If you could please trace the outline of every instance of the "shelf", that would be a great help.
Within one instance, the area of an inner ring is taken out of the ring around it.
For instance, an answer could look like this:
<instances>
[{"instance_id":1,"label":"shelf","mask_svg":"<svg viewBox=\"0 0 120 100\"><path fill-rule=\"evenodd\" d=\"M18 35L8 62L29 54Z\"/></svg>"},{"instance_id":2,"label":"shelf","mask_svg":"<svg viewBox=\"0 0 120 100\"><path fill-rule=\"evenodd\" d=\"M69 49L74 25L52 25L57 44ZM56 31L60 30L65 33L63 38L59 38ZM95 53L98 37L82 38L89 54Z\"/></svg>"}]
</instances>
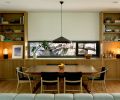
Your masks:
<instances>
[{"instance_id":1,"label":"shelf","mask_svg":"<svg viewBox=\"0 0 120 100\"><path fill-rule=\"evenodd\" d=\"M0 53L2 53L5 48L7 48L9 53L8 58L8 59L12 59L12 53L13 55L12 48L13 50L13 45L22 45L23 47L23 58L26 58L27 54L24 54L28 51L25 48L25 43L27 40L27 36L26 38L27 34L28 30L27 31L28 27L28 14L27 12L19 11L2 11L4 12L0 12ZM3 59L3 57L4 56L0 55L0 59Z\"/></svg>"},{"instance_id":2,"label":"shelf","mask_svg":"<svg viewBox=\"0 0 120 100\"><path fill-rule=\"evenodd\" d=\"M105 41L105 40L102 42L107 43L111 43L115 42L118 43L116 42L120 43L120 41Z\"/></svg>"},{"instance_id":3,"label":"shelf","mask_svg":"<svg viewBox=\"0 0 120 100\"><path fill-rule=\"evenodd\" d=\"M120 34L120 32L104 32L104 34Z\"/></svg>"},{"instance_id":4,"label":"shelf","mask_svg":"<svg viewBox=\"0 0 120 100\"><path fill-rule=\"evenodd\" d=\"M104 25L113 26L120 26L120 23L104 23Z\"/></svg>"},{"instance_id":5,"label":"shelf","mask_svg":"<svg viewBox=\"0 0 120 100\"><path fill-rule=\"evenodd\" d=\"M2 44L2 42L5 43L13 43L11 42L16 43L14 42L19 43L24 43L24 41L0 41Z\"/></svg>"},{"instance_id":6,"label":"shelf","mask_svg":"<svg viewBox=\"0 0 120 100\"><path fill-rule=\"evenodd\" d=\"M0 24L0 26L23 26L25 24Z\"/></svg>"},{"instance_id":7,"label":"shelf","mask_svg":"<svg viewBox=\"0 0 120 100\"><path fill-rule=\"evenodd\" d=\"M0 34L24 34L24 32L0 32Z\"/></svg>"}]
</instances>

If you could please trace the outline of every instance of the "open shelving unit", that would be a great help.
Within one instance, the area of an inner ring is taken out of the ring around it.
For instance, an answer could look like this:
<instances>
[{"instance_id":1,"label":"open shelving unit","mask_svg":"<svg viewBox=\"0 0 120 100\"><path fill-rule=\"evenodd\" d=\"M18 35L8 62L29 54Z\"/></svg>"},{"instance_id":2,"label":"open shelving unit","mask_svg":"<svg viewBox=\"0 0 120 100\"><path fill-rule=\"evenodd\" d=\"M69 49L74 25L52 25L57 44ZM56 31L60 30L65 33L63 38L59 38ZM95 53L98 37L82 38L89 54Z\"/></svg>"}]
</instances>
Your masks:
<instances>
[{"instance_id":1,"label":"open shelving unit","mask_svg":"<svg viewBox=\"0 0 120 100\"><path fill-rule=\"evenodd\" d=\"M6 47L8 50L8 59L12 59L12 49L13 45L23 45L23 58L27 57L25 55L26 50L25 49L27 45L27 30L28 32L27 23L28 23L27 20L28 20L27 16L27 12L17 11L19 12L15 11L11 11L5 12L7 11L4 11L0 12L0 59L3 59L3 51Z\"/></svg>"},{"instance_id":2,"label":"open shelving unit","mask_svg":"<svg viewBox=\"0 0 120 100\"><path fill-rule=\"evenodd\" d=\"M101 48L102 54L100 55L104 58L116 58L116 54L117 54L120 48L120 12L112 11L104 11L100 13L100 39L102 46Z\"/></svg>"}]
</instances>

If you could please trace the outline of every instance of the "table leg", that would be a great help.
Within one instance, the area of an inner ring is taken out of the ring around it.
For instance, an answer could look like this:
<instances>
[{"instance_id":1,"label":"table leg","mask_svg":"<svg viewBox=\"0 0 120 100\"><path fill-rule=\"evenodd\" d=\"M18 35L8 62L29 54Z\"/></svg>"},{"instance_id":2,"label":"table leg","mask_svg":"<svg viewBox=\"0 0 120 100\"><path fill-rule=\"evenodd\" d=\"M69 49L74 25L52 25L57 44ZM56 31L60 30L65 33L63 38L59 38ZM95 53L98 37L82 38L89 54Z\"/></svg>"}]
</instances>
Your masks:
<instances>
[{"instance_id":1,"label":"table leg","mask_svg":"<svg viewBox=\"0 0 120 100\"><path fill-rule=\"evenodd\" d=\"M37 91L41 84L41 81L39 81L33 89L33 93L35 93Z\"/></svg>"},{"instance_id":2,"label":"table leg","mask_svg":"<svg viewBox=\"0 0 120 100\"><path fill-rule=\"evenodd\" d=\"M89 93L91 92L88 87L88 86L84 81L83 84L82 84L86 91Z\"/></svg>"}]
</instances>

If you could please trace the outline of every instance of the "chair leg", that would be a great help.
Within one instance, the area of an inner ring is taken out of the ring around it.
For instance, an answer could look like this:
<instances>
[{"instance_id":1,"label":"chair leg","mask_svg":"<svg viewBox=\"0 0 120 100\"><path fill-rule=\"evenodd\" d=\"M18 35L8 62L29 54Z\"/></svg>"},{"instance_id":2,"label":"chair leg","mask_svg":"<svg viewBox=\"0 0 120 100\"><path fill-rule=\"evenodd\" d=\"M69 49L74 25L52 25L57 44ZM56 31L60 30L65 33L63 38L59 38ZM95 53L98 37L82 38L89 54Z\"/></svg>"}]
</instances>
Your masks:
<instances>
[{"instance_id":1,"label":"chair leg","mask_svg":"<svg viewBox=\"0 0 120 100\"><path fill-rule=\"evenodd\" d=\"M83 92L82 87L82 80L81 78L80 86L81 94Z\"/></svg>"},{"instance_id":2,"label":"chair leg","mask_svg":"<svg viewBox=\"0 0 120 100\"><path fill-rule=\"evenodd\" d=\"M43 85L42 80L41 81L41 94L42 92Z\"/></svg>"},{"instance_id":3,"label":"chair leg","mask_svg":"<svg viewBox=\"0 0 120 100\"><path fill-rule=\"evenodd\" d=\"M30 81L30 90L32 94L32 85Z\"/></svg>"},{"instance_id":4,"label":"chair leg","mask_svg":"<svg viewBox=\"0 0 120 100\"><path fill-rule=\"evenodd\" d=\"M45 85L42 84L42 94L45 90Z\"/></svg>"},{"instance_id":5,"label":"chair leg","mask_svg":"<svg viewBox=\"0 0 120 100\"><path fill-rule=\"evenodd\" d=\"M92 80L91 85L91 89L90 89L92 93L93 91L93 83L94 81Z\"/></svg>"},{"instance_id":6,"label":"chair leg","mask_svg":"<svg viewBox=\"0 0 120 100\"><path fill-rule=\"evenodd\" d=\"M66 91L66 86L65 77L64 80L64 94Z\"/></svg>"},{"instance_id":7,"label":"chair leg","mask_svg":"<svg viewBox=\"0 0 120 100\"><path fill-rule=\"evenodd\" d=\"M16 92L18 92L19 85L19 81L17 84Z\"/></svg>"},{"instance_id":8,"label":"chair leg","mask_svg":"<svg viewBox=\"0 0 120 100\"><path fill-rule=\"evenodd\" d=\"M105 92L107 92L106 83L104 79L103 84L104 84Z\"/></svg>"},{"instance_id":9,"label":"chair leg","mask_svg":"<svg viewBox=\"0 0 120 100\"><path fill-rule=\"evenodd\" d=\"M104 84L102 80L101 83L101 87L102 89L100 90L104 91Z\"/></svg>"},{"instance_id":10,"label":"chair leg","mask_svg":"<svg viewBox=\"0 0 120 100\"><path fill-rule=\"evenodd\" d=\"M59 78L58 81L57 86L58 92L58 94L60 90L59 89Z\"/></svg>"}]
</instances>

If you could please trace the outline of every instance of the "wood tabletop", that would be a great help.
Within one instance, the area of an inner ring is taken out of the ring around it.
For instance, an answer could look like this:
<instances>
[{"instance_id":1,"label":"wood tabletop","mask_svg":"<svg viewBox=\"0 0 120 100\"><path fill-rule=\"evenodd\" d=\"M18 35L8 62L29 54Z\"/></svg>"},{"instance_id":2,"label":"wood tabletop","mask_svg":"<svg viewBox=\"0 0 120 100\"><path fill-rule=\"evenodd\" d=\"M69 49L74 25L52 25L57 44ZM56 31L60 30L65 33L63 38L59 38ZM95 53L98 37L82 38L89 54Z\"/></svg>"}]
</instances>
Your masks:
<instances>
[{"instance_id":1,"label":"wood tabletop","mask_svg":"<svg viewBox=\"0 0 120 100\"><path fill-rule=\"evenodd\" d=\"M93 66L79 65L66 65L65 64L64 69L60 70L58 66L56 65L38 65L40 66L35 66L27 68L26 72L28 73L35 74L40 74L42 72L58 72L62 73L67 72L82 72L84 74L90 74L98 72L97 71Z\"/></svg>"}]
</instances>

